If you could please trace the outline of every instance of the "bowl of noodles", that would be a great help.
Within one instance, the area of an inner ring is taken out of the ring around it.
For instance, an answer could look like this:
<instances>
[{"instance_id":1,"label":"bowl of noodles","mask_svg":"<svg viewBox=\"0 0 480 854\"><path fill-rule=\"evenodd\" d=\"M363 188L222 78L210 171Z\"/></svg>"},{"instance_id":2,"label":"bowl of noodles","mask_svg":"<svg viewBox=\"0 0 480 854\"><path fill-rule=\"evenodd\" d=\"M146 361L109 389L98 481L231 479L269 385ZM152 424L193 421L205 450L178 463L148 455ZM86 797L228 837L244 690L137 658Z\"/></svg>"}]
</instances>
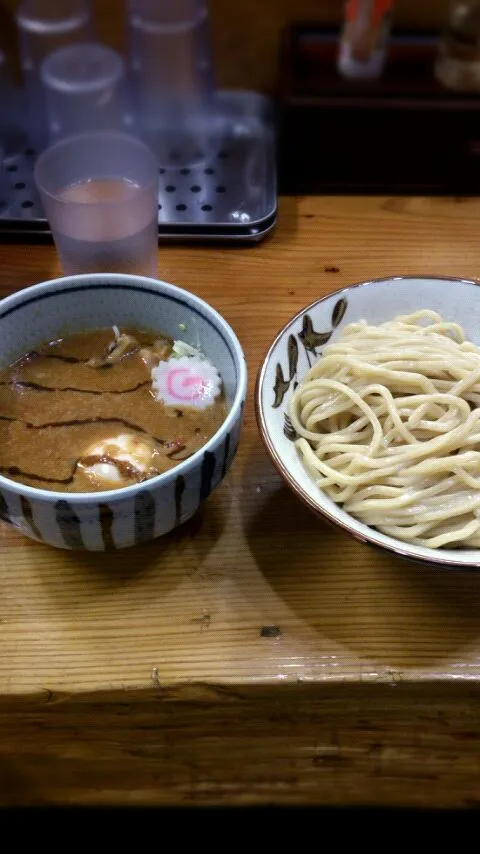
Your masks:
<instances>
[{"instance_id":1,"label":"bowl of noodles","mask_svg":"<svg viewBox=\"0 0 480 854\"><path fill-rule=\"evenodd\" d=\"M285 482L312 511L363 542L415 561L439 566L480 568L480 284L472 280L414 276L380 279L348 286L323 298L298 312L282 329L270 347L257 376L255 403L259 430L267 450Z\"/></svg>"}]
</instances>

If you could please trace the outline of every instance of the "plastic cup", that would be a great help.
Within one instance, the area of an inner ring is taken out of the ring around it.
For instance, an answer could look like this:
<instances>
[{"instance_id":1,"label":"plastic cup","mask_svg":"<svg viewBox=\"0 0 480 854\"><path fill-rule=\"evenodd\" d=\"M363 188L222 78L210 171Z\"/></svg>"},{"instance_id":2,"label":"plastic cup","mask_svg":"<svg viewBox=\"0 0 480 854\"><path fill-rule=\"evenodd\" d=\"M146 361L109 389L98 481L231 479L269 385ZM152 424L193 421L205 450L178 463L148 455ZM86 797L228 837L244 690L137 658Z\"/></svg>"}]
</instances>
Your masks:
<instances>
[{"instance_id":1,"label":"plastic cup","mask_svg":"<svg viewBox=\"0 0 480 854\"><path fill-rule=\"evenodd\" d=\"M65 138L51 146L38 158L34 172L35 180L65 274L96 272L116 272L157 276L158 232L158 170L156 158L143 142L127 134L111 131L98 131Z\"/></svg>"},{"instance_id":2,"label":"plastic cup","mask_svg":"<svg viewBox=\"0 0 480 854\"><path fill-rule=\"evenodd\" d=\"M0 49L0 143L4 149L4 155L16 154L25 144L25 115L23 94L15 84L7 62L6 56Z\"/></svg>"},{"instance_id":3,"label":"plastic cup","mask_svg":"<svg viewBox=\"0 0 480 854\"><path fill-rule=\"evenodd\" d=\"M41 68L41 76L45 91L47 121L50 143L62 137L89 130L124 130L128 122L125 79L126 75L124 61L118 53L105 45L97 43L79 43L56 49L43 62Z\"/></svg>"},{"instance_id":4,"label":"plastic cup","mask_svg":"<svg viewBox=\"0 0 480 854\"><path fill-rule=\"evenodd\" d=\"M19 52L27 103L29 134L31 142L38 152L48 144L48 136L46 124L44 93L40 73L41 63L51 52L62 46L76 42L92 41L94 37L94 30L90 7L88 0L24 0L20 3L16 16L16 20L19 38Z\"/></svg>"},{"instance_id":5,"label":"plastic cup","mask_svg":"<svg viewBox=\"0 0 480 854\"><path fill-rule=\"evenodd\" d=\"M208 8L206 0L129 0L128 26L130 41L130 63L132 84L138 130L146 142L155 152L160 163L176 167L201 159L206 150L210 149L218 132L214 115L215 91Z\"/></svg>"},{"instance_id":6,"label":"plastic cup","mask_svg":"<svg viewBox=\"0 0 480 854\"><path fill-rule=\"evenodd\" d=\"M4 161L5 153L2 145L0 141L0 211L2 211L7 207L8 201L8 185L7 174Z\"/></svg>"}]
</instances>

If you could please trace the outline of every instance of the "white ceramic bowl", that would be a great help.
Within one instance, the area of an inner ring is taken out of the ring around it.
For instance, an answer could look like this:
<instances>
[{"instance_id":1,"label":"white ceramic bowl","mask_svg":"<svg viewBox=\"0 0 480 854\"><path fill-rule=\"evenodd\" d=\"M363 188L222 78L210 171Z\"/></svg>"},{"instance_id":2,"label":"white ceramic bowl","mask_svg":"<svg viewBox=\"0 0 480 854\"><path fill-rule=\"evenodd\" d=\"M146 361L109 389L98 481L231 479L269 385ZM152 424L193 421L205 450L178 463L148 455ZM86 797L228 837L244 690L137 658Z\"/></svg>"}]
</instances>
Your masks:
<instances>
[{"instance_id":1,"label":"white ceramic bowl","mask_svg":"<svg viewBox=\"0 0 480 854\"><path fill-rule=\"evenodd\" d=\"M480 550L458 549L432 549L399 541L365 525L351 516L322 492L304 468L291 438L291 426L285 416L287 402L292 393L294 383L301 380L310 366L321 354L323 345L337 338L346 324L362 319L372 324L384 322L397 315L427 308L437 311L446 319L460 324L469 340L480 346L480 284L469 280L434 277L394 277L352 285L335 292L303 309L291 319L276 337L267 354L258 374L255 397L256 412L259 429L267 450L284 480L310 509L363 542L368 543L405 558L425 563L446 566L480 568Z\"/></svg>"},{"instance_id":2,"label":"white ceramic bowl","mask_svg":"<svg viewBox=\"0 0 480 854\"><path fill-rule=\"evenodd\" d=\"M229 409L226 419L214 436L190 458L169 471L138 485L97 493L64 493L32 488L0 475L0 518L32 538L62 548L100 551L109 548L123 548L161 536L192 517L203 500L218 486L232 463L239 440L247 383L246 364L241 346L233 330L215 310L199 298L173 285L153 279L124 274L83 274L41 283L15 293L0 302L0 366L4 367L39 343L70 332L114 325L156 329L201 347L205 354L219 370L224 383Z\"/></svg>"}]
</instances>

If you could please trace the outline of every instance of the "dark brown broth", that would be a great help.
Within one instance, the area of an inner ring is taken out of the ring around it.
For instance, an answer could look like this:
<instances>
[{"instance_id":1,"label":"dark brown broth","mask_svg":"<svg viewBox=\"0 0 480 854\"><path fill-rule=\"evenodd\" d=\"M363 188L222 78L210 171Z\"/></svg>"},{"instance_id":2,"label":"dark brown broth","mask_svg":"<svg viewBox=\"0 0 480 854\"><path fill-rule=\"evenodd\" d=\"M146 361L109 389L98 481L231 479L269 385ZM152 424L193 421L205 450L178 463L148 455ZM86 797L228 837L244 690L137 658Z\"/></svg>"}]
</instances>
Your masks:
<instances>
[{"instance_id":1,"label":"dark brown broth","mask_svg":"<svg viewBox=\"0 0 480 854\"><path fill-rule=\"evenodd\" d=\"M94 357L99 363L116 340L112 328L77 333L40 345L0 373L0 474L28 485L56 491L79 492L101 491L108 488L130 485L170 469L202 447L220 426L226 416L226 402L223 394L204 410L166 406L154 398L151 389L151 368L145 364L137 347L113 364L95 367L88 363ZM85 459L87 449L121 433L131 435L153 446L154 452L148 472L141 473L126 462L120 465L121 483L105 485L93 483L85 467L97 462L111 462L107 458ZM157 333L122 329L121 332L133 336L142 348L151 348L156 340L163 338L167 357L173 343Z\"/></svg>"}]
</instances>

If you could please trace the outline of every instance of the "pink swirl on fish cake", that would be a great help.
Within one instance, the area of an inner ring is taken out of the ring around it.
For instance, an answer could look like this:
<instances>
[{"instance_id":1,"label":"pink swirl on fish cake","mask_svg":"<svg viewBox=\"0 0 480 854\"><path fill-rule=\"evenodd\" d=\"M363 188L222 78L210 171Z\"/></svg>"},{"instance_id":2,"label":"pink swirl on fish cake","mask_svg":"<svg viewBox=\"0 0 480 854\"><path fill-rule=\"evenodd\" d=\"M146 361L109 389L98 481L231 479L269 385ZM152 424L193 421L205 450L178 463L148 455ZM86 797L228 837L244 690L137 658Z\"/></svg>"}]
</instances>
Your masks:
<instances>
[{"instance_id":1,"label":"pink swirl on fish cake","mask_svg":"<svg viewBox=\"0 0 480 854\"><path fill-rule=\"evenodd\" d=\"M152 370L152 386L157 398L162 400L166 406L188 406L203 409L211 405L220 393L221 389L221 379L215 367L209 361L196 357L183 356L178 358L173 358L160 362L158 366Z\"/></svg>"}]
</instances>

